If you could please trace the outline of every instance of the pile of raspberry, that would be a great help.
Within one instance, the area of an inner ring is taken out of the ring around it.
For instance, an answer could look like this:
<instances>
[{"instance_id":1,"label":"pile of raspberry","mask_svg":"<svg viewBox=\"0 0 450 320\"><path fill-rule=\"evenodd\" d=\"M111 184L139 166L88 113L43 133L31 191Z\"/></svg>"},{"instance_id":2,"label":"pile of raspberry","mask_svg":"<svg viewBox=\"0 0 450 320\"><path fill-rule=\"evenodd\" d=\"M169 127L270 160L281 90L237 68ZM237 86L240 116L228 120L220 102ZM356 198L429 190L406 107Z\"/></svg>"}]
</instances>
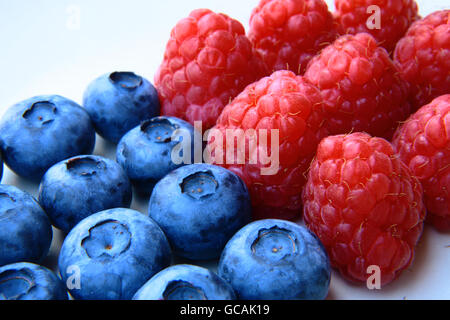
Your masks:
<instances>
[{"instance_id":1,"label":"pile of raspberry","mask_svg":"<svg viewBox=\"0 0 450 320\"><path fill-rule=\"evenodd\" d=\"M173 30L160 68L155 78L164 115L176 116L191 122L202 121L204 129L212 128L224 134L229 130L278 131L277 139L268 138L265 144L252 150L247 146L238 152L246 154L244 163L212 160L236 173L243 179L251 193L254 219L271 218L298 220L303 214L305 223L322 241L334 266L346 278L360 283L367 280L367 268L372 265L380 266L383 285L388 284L400 275L413 261L415 247L420 238L425 220L444 232L450 231L450 98L450 10L437 11L421 19L415 0L376 0L376 6L369 0L335 0L336 12L330 12L324 0L261 0L251 14L247 35L241 24L225 15L206 10L196 10L177 24ZM261 174L267 163L249 153L271 152L273 142L278 144L279 168L272 174ZM231 147L209 135L208 150ZM380 28L373 28L379 18Z\"/></svg>"}]
</instances>

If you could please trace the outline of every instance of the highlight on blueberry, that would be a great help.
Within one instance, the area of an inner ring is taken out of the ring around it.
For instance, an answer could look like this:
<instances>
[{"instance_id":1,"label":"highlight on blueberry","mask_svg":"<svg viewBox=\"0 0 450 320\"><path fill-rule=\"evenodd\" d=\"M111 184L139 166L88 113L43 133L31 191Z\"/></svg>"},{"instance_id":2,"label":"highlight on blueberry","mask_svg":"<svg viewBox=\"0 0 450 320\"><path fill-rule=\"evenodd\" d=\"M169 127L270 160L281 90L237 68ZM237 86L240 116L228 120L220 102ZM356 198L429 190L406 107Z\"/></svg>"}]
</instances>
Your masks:
<instances>
[{"instance_id":1,"label":"highlight on blueberry","mask_svg":"<svg viewBox=\"0 0 450 320\"><path fill-rule=\"evenodd\" d=\"M317 237L307 229L295 223L283 220L273 219L265 219L250 223L237 232L229 241L224 249L219 262L218 275L230 283L239 299L248 300L292 300L299 299L304 300L325 299L328 293L331 275L329 258L323 246Z\"/></svg>"},{"instance_id":2,"label":"highlight on blueberry","mask_svg":"<svg viewBox=\"0 0 450 320\"><path fill-rule=\"evenodd\" d=\"M161 116L146 120L123 136L117 146L116 155L117 162L123 167L131 181L138 191L145 193L150 193L156 183L167 174L181 166L194 162L194 127L189 123L183 120L173 117ZM172 157L172 153L177 151L177 144L190 142L190 155L183 155L183 149L179 150L179 157L188 160L186 163L176 163ZM183 141L184 137L189 138L188 141Z\"/></svg>"},{"instance_id":3,"label":"highlight on blueberry","mask_svg":"<svg viewBox=\"0 0 450 320\"><path fill-rule=\"evenodd\" d=\"M153 85L143 77L132 72L118 72L116 71L99 77L89 84L83 96L83 105L91 117L97 133L107 140L117 143L123 135L136 126L142 121L159 115L160 109L159 100L157 92Z\"/></svg>"},{"instance_id":4,"label":"highlight on blueberry","mask_svg":"<svg viewBox=\"0 0 450 320\"><path fill-rule=\"evenodd\" d=\"M193 164L178 168L167 175L157 183L150 198L148 211L150 216L159 224L167 236L176 255L193 260L202 260L218 258L224 246L234 233L251 220L251 204L247 188L241 179L234 173L221 167L207 164Z\"/></svg>"},{"instance_id":5,"label":"highlight on blueberry","mask_svg":"<svg viewBox=\"0 0 450 320\"><path fill-rule=\"evenodd\" d=\"M76 103L66 98L56 95L43 95L34 97L18 103L10 107L0 120L0 146L6 165L19 176L34 180L39 180L48 168L54 164L67 158L81 154L89 154L93 151L95 143L95 131L88 113Z\"/></svg>"},{"instance_id":6,"label":"highlight on blueberry","mask_svg":"<svg viewBox=\"0 0 450 320\"><path fill-rule=\"evenodd\" d=\"M52 271L46 267L31 263L23 262L0 266L0 300L67 300L68 296L64 282Z\"/></svg>"},{"instance_id":7,"label":"highlight on blueberry","mask_svg":"<svg viewBox=\"0 0 450 320\"><path fill-rule=\"evenodd\" d=\"M54 226L67 233L80 221L90 215L96 212L117 207L129 207L132 200L132 191L130 181L121 166L114 161L100 156L88 155L82 155L65 160L56 164L49 169L44 176L39 186L39 193L38 198L39 202L50 218Z\"/></svg>"},{"instance_id":8,"label":"highlight on blueberry","mask_svg":"<svg viewBox=\"0 0 450 320\"><path fill-rule=\"evenodd\" d=\"M197 266L185 264L180 264L171 266L159 272L143 285L134 295L133 300L232 300L236 299L233 289L228 283L213 272L205 268Z\"/></svg>"},{"instance_id":9,"label":"highlight on blueberry","mask_svg":"<svg viewBox=\"0 0 450 320\"><path fill-rule=\"evenodd\" d=\"M53 233L50 222L46 214L33 197L29 194L13 186L1 184L0 187L0 266L13 263L26 261L31 262L39 262L47 256L53 237Z\"/></svg>"},{"instance_id":10,"label":"highlight on blueberry","mask_svg":"<svg viewBox=\"0 0 450 320\"><path fill-rule=\"evenodd\" d=\"M58 265L61 276L64 281L70 280L75 273L80 276L79 285L68 290L75 299L88 300L129 300L139 288L156 273L169 266L172 258L170 246L162 230L152 219L137 211L125 208L115 208L96 213L86 218L73 228L64 240L59 256Z\"/></svg>"}]
</instances>

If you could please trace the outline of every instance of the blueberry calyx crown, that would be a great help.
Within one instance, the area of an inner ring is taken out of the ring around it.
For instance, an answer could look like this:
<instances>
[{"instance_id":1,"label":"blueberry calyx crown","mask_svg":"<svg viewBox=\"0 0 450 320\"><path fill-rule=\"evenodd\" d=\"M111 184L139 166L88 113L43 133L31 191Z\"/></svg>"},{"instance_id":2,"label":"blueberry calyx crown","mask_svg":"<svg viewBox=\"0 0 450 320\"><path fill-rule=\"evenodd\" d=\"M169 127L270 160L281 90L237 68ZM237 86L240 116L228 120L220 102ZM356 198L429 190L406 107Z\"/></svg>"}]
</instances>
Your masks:
<instances>
[{"instance_id":1,"label":"blueberry calyx crown","mask_svg":"<svg viewBox=\"0 0 450 320\"><path fill-rule=\"evenodd\" d=\"M199 171L189 175L184 178L180 185L181 192L197 200L207 197L215 193L219 185L213 174L209 169L205 171Z\"/></svg>"},{"instance_id":2,"label":"blueberry calyx crown","mask_svg":"<svg viewBox=\"0 0 450 320\"><path fill-rule=\"evenodd\" d=\"M146 134L152 141L159 143L168 143L172 141L172 134L180 127L176 124L172 123L167 119L160 117L156 117L151 119L143 121L140 126L140 130Z\"/></svg>"},{"instance_id":3,"label":"blueberry calyx crown","mask_svg":"<svg viewBox=\"0 0 450 320\"><path fill-rule=\"evenodd\" d=\"M81 245L85 250L87 254L90 258L98 258L102 257L107 258L114 258L127 251L131 244L131 233L126 225L116 220L104 220L89 229L89 235L81 241Z\"/></svg>"},{"instance_id":4,"label":"blueberry calyx crown","mask_svg":"<svg viewBox=\"0 0 450 320\"><path fill-rule=\"evenodd\" d=\"M252 254L260 258L265 262L275 264L281 262L290 256L292 256L298 253L298 242L296 236L290 230L276 226L269 228L263 228L258 231L258 235L251 245L251 250Z\"/></svg>"},{"instance_id":5,"label":"blueberry calyx crown","mask_svg":"<svg viewBox=\"0 0 450 320\"><path fill-rule=\"evenodd\" d=\"M162 295L164 300L208 300L204 292L201 288L197 287L186 281L182 280L173 280L168 283Z\"/></svg>"},{"instance_id":6,"label":"blueberry calyx crown","mask_svg":"<svg viewBox=\"0 0 450 320\"><path fill-rule=\"evenodd\" d=\"M54 121L57 110L56 105L49 101L37 101L32 104L28 109L24 111L22 117L35 127L42 127L49 124Z\"/></svg>"},{"instance_id":7,"label":"blueberry calyx crown","mask_svg":"<svg viewBox=\"0 0 450 320\"><path fill-rule=\"evenodd\" d=\"M10 209L15 208L16 205L14 203L18 201L12 196L8 193L4 192L0 192L0 202L2 210L3 211L7 211Z\"/></svg>"},{"instance_id":8,"label":"blueberry calyx crown","mask_svg":"<svg viewBox=\"0 0 450 320\"><path fill-rule=\"evenodd\" d=\"M32 288L36 286L34 277L32 272L28 268L24 268L19 270L6 270L0 274L0 300L16 300L25 295L29 293Z\"/></svg>"},{"instance_id":9,"label":"blueberry calyx crown","mask_svg":"<svg viewBox=\"0 0 450 320\"><path fill-rule=\"evenodd\" d=\"M91 176L97 174L97 171L103 170L106 168L106 164L102 161L88 156L84 157L77 157L70 159L66 162L66 167L68 171L74 174L81 176Z\"/></svg>"},{"instance_id":10,"label":"blueberry calyx crown","mask_svg":"<svg viewBox=\"0 0 450 320\"><path fill-rule=\"evenodd\" d=\"M9 212L12 212L17 206L16 201L17 203L17 200L9 194L4 192L1 192L0 195L0 208L1 206L0 216L3 216Z\"/></svg>"},{"instance_id":11,"label":"blueberry calyx crown","mask_svg":"<svg viewBox=\"0 0 450 320\"><path fill-rule=\"evenodd\" d=\"M135 89L142 85L143 80L142 77L132 72L121 72L115 71L117 72L112 72L109 76L110 81L115 85L117 85L123 88L131 90Z\"/></svg>"}]
</instances>

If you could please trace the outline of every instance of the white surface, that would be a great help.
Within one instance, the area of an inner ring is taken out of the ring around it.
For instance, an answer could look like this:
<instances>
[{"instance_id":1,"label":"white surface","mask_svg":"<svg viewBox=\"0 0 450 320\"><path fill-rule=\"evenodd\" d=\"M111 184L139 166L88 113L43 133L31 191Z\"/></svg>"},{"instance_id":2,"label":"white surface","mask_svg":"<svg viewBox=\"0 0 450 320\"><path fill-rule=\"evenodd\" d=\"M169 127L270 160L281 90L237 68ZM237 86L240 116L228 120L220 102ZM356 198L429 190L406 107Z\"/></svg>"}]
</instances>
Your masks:
<instances>
[{"instance_id":1,"label":"white surface","mask_svg":"<svg viewBox=\"0 0 450 320\"><path fill-rule=\"evenodd\" d=\"M0 115L12 104L35 95L46 94L59 94L80 103L83 92L89 82L103 73L119 70L133 71L153 81L153 76L162 58L164 49L171 29L178 20L188 15L191 10L198 8L206 8L225 13L241 22L247 30L251 9L257 4L259 0L191 0L187 1L167 0L162 1L136 0L123 1L113 0L20 0L14 1L0 0ZM355 286L342 279L337 273L333 272L329 299L450 299L450 234L438 233L426 225L424 234L417 249L415 262L398 280L381 290L369 290L363 286ZM450 7L450 0L418 0L420 13L424 16L436 10ZM3 183L15 185L36 195L37 187L18 177L5 167ZM94 153L114 157L114 147L99 139ZM61 234L56 231L52 252L46 264L54 264ZM134 199L132 207L146 213L146 199ZM332 1L327 1L332 9Z\"/></svg>"}]
</instances>

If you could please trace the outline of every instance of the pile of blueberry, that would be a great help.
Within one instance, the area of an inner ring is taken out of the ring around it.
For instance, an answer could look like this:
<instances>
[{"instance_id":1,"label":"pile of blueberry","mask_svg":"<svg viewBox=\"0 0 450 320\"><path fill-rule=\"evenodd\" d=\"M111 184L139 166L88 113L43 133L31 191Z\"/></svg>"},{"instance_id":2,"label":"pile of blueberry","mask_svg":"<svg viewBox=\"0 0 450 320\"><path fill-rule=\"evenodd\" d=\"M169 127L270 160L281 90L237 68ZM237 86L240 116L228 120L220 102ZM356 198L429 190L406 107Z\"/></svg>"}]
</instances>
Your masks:
<instances>
[{"instance_id":1,"label":"pile of blueberry","mask_svg":"<svg viewBox=\"0 0 450 320\"><path fill-rule=\"evenodd\" d=\"M3 162L19 176L39 183L38 199L14 186L0 184L0 299L123 299L164 300L205 299L215 300L242 299L323 299L327 296L330 279L330 263L324 248L316 236L305 228L289 221L270 219L252 221L250 197L246 186L236 174L224 168L208 164L175 164L171 157L177 143L173 137L176 130L183 130L193 137L195 133L192 125L178 118L161 116L157 92L149 81L131 72L114 72L98 78L89 85L84 96L83 107L61 96L39 96L20 102L9 108L0 121L0 144ZM59 229L65 236L59 255L57 273L42 265L49 252L53 231L53 227ZM97 134L117 145L115 160L92 154ZM149 198L149 208L147 214L130 209L133 193ZM218 260L217 272L196 265L195 261ZM193 264L176 264L176 256L189 260Z\"/></svg>"}]
</instances>

